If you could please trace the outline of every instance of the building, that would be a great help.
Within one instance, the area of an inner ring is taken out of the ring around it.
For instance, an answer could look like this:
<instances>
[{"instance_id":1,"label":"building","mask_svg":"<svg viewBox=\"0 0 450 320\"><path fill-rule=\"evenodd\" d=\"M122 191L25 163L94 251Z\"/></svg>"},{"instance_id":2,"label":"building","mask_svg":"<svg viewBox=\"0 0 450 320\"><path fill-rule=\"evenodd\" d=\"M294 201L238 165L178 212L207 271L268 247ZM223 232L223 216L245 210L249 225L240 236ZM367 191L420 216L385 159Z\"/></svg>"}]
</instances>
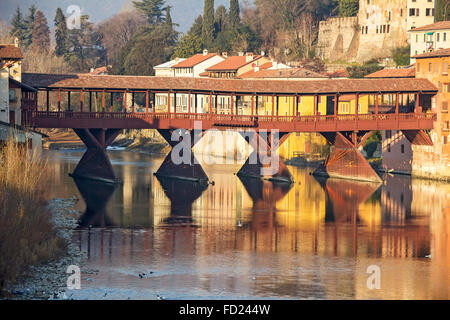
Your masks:
<instances>
[{"instance_id":1,"label":"building","mask_svg":"<svg viewBox=\"0 0 450 320\"><path fill-rule=\"evenodd\" d=\"M215 78L230 79L236 78L256 68L267 66L271 64L271 60L266 57L262 55L255 55L252 53L241 54L237 56L228 57L227 53L223 53L222 56L226 59L221 62L206 69L206 72L202 73L202 76L207 76L211 78Z\"/></svg>"},{"instance_id":2,"label":"building","mask_svg":"<svg viewBox=\"0 0 450 320\"><path fill-rule=\"evenodd\" d=\"M210 53L205 49L202 54L197 54L172 66L172 69L174 69L174 77L200 77L200 74L205 72L209 68L225 60L225 58L218 54Z\"/></svg>"},{"instance_id":3,"label":"building","mask_svg":"<svg viewBox=\"0 0 450 320\"><path fill-rule=\"evenodd\" d=\"M187 59L183 58L175 58L175 59L153 67L153 68L155 72L155 76L162 77L174 77L175 75L175 68L171 68L181 62L185 61Z\"/></svg>"},{"instance_id":4,"label":"building","mask_svg":"<svg viewBox=\"0 0 450 320\"><path fill-rule=\"evenodd\" d=\"M373 73L366 76L364 77L367 78L375 79L378 78L415 78L416 74L415 65L404 68L400 68L394 69L387 68Z\"/></svg>"},{"instance_id":5,"label":"building","mask_svg":"<svg viewBox=\"0 0 450 320\"><path fill-rule=\"evenodd\" d=\"M26 85L21 82L22 74L22 67L21 67L23 56L16 39L15 45L0 45L0 141L4 141L14 136L15 141L19 143L28 145L30 147L40 149L42 145L41 138L41 134L31 131L24 130L20 125L26 122L22 115L24 110L29 109L35 109L37 105L37 90Z\"/></svg>"},{"instance_id":6,"label":"building","mask_svg":"<svg viewBox=\"0 0 450 320\"><path fill-rule=\"evenodd\" d=\"M422 146L412 145L404 136L401 132L393 131L388 131L383 133L383 168L387 171L409 174L420 177L443 179L450 179L450 118L448 112L448 108L450 101L450 79L449 75L450 55L450 49L445 49L413 56L416 61L416 78L427 78L438 87L439 91L432 103L432 111L436 113L438 119L435 123L434 128L430 133L430 138L433 142L433 146Z\"/></svg>"},{"instance_id":7,"label":"building","mask_svg":"<svg viewBox=\"0 0 450 320\"><path fill-rule=\"evenodd\" d=\"M411 39L411 57L421 54L441 49L445 49L450 48L450 21L443 21L436 23L427 25L409 30L409 32ZM415 62L415 58L411 58L411 63Z\"/></svg>"},{"instance_id":8,"label":"building","mask_svg":"<svg viewBox=\"0 0 450 320\"><path fill-rule=\"evenodd\" d=\"M405 47L410 41L408 30L434 23L434 14L435 0L360 0L358 16L354 17L345 17L333 18L320 22L318 48L321 58L330 61L336 61L340 60L362 62L375 58L386 58L391 56L392 49L399 47Z\"/></svg>"}]
</instances>

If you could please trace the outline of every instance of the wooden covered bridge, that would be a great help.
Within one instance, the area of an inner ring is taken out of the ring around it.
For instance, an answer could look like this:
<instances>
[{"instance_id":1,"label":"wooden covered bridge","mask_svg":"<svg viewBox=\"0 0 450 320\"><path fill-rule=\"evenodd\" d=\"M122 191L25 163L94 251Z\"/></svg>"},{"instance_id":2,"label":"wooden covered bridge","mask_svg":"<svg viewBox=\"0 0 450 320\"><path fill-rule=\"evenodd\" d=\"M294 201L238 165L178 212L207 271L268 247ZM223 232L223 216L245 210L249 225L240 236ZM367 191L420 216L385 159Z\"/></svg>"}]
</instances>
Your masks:
<instances>
[{"instance_id":1,"label":"wooden covered bridge","mask_svg":"<svg viewBox=\"0 0 450 320\"><path fill-rule=\"evenodd\" d=\"M431 141L425 130L431 130L436 117L432 110L432 98L437 92L437 88L426 79L375 79L296 81L268 80L229 80L194 78L123 76L96 76L85 74L23 74L23 82L41 92L38 107L23 110L23 125L35 128L72 128L86 145L87 150L75 171L74 176L111 182L116 180L106 150L123 129L156 129L174 147L178 142L171 141L172 133L178 129L184 129L192 135L192 147L204 131L211 129L239 131L258 153L258 146L263 145L269 150L275 151L292 132L318 132L334 147L327 161L316 173L334 177L349 178L370 181L381 180L358 150L374 130L401 130L413 144L431 145ZM172 163L169 155L158 172L161 176L173 176L196 180L208 180L202 168L194 163L177 166ZM248 160L240 171L240 175L260 178L264 161L252 164ZM284 181L291 181L291 175L281 160L278 171L267 178ZM289 112L280 113L280 98L289 101ZM269 131L269 138L275 132L279 132L278 139L261 139L260 132ZM340 98L350 99L350 108L340 109ZM164 106L157 103L159 97L166 97ZM195 133L195 125L200 122L202 131ZM309 99L310 103L306 106L304 102Z\"/></svg>"}]
</instances>

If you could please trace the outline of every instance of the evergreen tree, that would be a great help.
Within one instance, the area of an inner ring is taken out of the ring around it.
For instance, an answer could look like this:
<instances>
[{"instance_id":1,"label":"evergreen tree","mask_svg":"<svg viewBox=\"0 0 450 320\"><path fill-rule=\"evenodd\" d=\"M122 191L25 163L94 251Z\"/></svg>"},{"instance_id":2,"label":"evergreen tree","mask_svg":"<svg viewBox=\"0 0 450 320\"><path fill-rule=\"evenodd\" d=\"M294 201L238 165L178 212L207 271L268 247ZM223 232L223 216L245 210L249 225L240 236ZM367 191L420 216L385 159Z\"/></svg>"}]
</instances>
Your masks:
<instances>
[{"instance_id":1,"label":"evergreen tree","mask_svg":"<svg viewBox=\"0 0 450 320\"><path fill-rule=\"evenodd\" d=\"M359 0L339 0L339 12L340 16L347 17L357 16L359 9Z\"/></svg>"},{"instance_id":2,"label":"evergreen tree","mask_svg":"<svg viewBox=\"0 0 450 320\"><path fill-rule=\"evenodd\" d=\"M219 35L220 33L225 31L226 29L228 17L228 13L226 8L224 7L226 6L221 5L216 9L215 16L215 27L216 35Z\"/></svg>"},{"instance_id":3,"label":"evergreen tree","mask_svg":"<svg viewBox=\"0 0 450 320\"><path fill-rule=\"evenodd\" d=\"M200 37L192 33L188 33L182 37L178 43L174 54L173 53L173 58L188 58L202 51L202 46Z\"/></svg>"},{"instance_id":4,"label":"evergreen tree","mask_svg":"<svg viewBox=\"0 0 450 320\"><path fill-rule=\"evenodd\" d=\"M25 22L24 26L25 26L23 38L23 43L25 47L29 47L32 43L33 31L34 26L34 22L37 9L33 4L29 9L29 14L25 20Z\"/></svg>"},{"instance_id":5,"label":"evergreen tree","mask_svg":"<svg viewBox=\"0 0 450 320\"><path fill-rule=\"evenodd\" d=\"M18 41L23 41L24 39L25 22L22 14L19 7L17 7L15 16L13 18L11 22L11 24L12 28L10 34L12 37L16 37L20 40Z\"/></svg>"},{"instance_id":6,"label":"evergreen tree","mask_svg":"<svg viewBox=\"0 0 450 320\"><path fill-rule=\"evenodd\" d=\"M205 0L204 5L203 25L202 30L202 39L205 46L211 46L211 45L214 40L214 16L215 12L214 7L214 0Z\"/></svg>"},{"instance_id":7,"label":"evergreen tree","mask_svg":"<svg viewBox=\"0 0 450 320\"><path fill-rule=\"evenodd\" d=\"M436 22L443 21L449 21L450 19L450 1L448 0L436 0Z\"/></svg>"},{"instance_id":8,"label":"evergreen tree","mask_svg":"<svg viewBox=\"0 0 450 320\"><path fill-rule=\"evenodd\" d=\"M203 18L202 15L200 15L195 19L194 24L193 24L188 32L189 34L193 34L200 38L202 37L203 22Z\"/></svg>"},{"instance_id":9,"label":"evergreen tree","mask_svg":"<svg viewBox=\"0 0 450 320\"><path fill-rule=\"evenodd\" d=\"M33 48L35 48L39 51L48 52L50 48L50 33L47 20L44 14L39 10L37 10L35 16L33 29L32 36L32 42Z\"/></svg>"},{"instance_id":10,"label":"evergreen tree","mask_svg":"<svg viewBox=\"0 0 450 320\"><path fill-rule=\"evenodd\" d=\"M166 8L166 16L165 21L167 26L171 28L173 27L173 22L171 17L171 13L170 12L171 8L172 7L168 6Z\"/></svg>"},{"instance_id":11,"label":"evergreen tree","mask_svg":"<svg viewBox=\"0 0 450 320\"><path fill-rule=\"evenodd\" d=\"M143 0L139 2L137 1L133 1L134 7L139 11L144 14L150 24L154 25L163 23L165 19L164 15L164 11L166 10L165 4L165 0Z\"/></svg>"},{"instance_id":12,"label":"evergreen tree","mask_svg":"<svg viewBox=\"0 0 450 320\"><path fill-rule=\"evenodd\" d=\"M240 23L240 15L239 0L230 0L230 4L229 21L230 26L232 29L236 29L239 27Z\"/></svg>"},{"instance_id":13,"label":"evergreen tree","mask_svg":"<svg viewBox=\"0 0 450 320\"><path fill-rule=\"evenodd\" d=\"M55 54L58 56L62 56L66 54L68 49L68 31L67 26L66 19L61 8L57 8L56 15L54 21L56 29L55 32L55 37L56 43Z\"/></svg>"}]
</instances>

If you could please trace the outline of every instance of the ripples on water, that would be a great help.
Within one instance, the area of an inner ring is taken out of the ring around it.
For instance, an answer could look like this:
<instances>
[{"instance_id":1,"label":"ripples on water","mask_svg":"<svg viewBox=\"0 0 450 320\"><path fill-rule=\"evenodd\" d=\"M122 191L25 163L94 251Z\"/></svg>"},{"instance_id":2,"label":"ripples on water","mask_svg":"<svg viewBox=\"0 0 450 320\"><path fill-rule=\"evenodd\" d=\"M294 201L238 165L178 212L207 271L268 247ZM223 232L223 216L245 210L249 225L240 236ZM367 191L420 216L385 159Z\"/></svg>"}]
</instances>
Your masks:
<instances>
[{"instance_id":1,"label":"ripples on water","mask_svg":"<svg viewBox=\"0 0 450 320\"><path fill-rule=\"evenodd\" d=\"M48 152L44 153L49 157L53 180L50 192L51 197L70 197L76 194L81 200L77 209L83 212L80 228L73 241L89 254L88 268L101 271L96 275L83 275L82 290L72 294L75 299L156 299L160 297L171 299L435 299L450 299L450 185L401 177L387 176L382 185L339 180L318 181L309 174L311 170L290 167L296 182L292 187L255 180L241 180L234 175L240 166L203 166L215 186L204 187L186 182L159 179L152 176L164 159L123 151L110 153L115 173L125 183L117 188L84 181L75 181L68 177L81 157L82 152ZM381 267L381 290L368 290L366 270L371 264Z\"/></svg>"}]
</instances>

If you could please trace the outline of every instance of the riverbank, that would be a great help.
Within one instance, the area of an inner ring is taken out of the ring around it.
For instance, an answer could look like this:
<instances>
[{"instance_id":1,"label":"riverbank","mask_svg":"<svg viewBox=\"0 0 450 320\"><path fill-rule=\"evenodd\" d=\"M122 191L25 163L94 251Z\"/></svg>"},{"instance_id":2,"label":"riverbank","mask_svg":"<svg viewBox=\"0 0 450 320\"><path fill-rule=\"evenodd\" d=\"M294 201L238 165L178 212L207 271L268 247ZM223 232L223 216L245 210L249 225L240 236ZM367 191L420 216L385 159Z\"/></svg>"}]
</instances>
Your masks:
<instances>
[{"instance_id":1,"label":"riverbank","mask_svg":"<svg viewBox=\"0 0 450 320\"><path fill-rule=\"evenodd\" d=\"M66 273L69 266L74 265L82 268L85 264L87 257L85 253L80 251L78 247L72 243L73 234L78 225L78 221L81 213L73 209L78 200L74 197L69 199L54 199L49 202L48 208L52 216L51 221L58 238L65 242L66 246L66 252L47 262L34 266L29 267L25 274L17 279L16 283L8 285L6 289L6 296L3 298L14 300L37 300L60 299L71 299L66 295L67 281L69 274ZM89 270L84 270L85 273L89 273Z\"/></svg>"}]
</instances>

